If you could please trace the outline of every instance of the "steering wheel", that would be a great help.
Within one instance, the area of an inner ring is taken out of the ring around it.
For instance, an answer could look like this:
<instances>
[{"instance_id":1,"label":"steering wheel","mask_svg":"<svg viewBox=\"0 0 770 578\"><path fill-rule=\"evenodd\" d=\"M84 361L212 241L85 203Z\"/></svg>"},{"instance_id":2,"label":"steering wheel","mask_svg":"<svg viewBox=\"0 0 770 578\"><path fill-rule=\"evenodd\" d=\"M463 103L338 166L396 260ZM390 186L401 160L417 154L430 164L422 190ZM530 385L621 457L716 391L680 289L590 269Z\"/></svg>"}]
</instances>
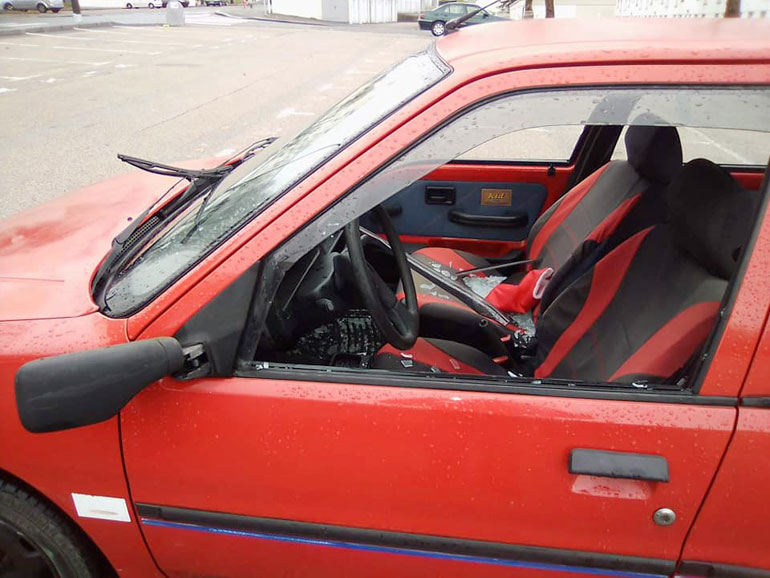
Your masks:
<instances>
[{"instance_id":1,"label":"steering wheel","mask_svg":"<svg viewBox=\"0 0 770 578\"><path fill-rule=\"evenodd\" d=\"M399 300L396 295L365 259L358 219L351 221L344 229L345 238L349 253L355 281L364 303L369 310L375 323L390 344L399 349L404 350L414 345L419 333L419 318L416 293L413 278L407 261L406 254L387 211L380 205L373 210L385 233L393 254L404 291L406 304Z\"/></svg>"}]
</instances>

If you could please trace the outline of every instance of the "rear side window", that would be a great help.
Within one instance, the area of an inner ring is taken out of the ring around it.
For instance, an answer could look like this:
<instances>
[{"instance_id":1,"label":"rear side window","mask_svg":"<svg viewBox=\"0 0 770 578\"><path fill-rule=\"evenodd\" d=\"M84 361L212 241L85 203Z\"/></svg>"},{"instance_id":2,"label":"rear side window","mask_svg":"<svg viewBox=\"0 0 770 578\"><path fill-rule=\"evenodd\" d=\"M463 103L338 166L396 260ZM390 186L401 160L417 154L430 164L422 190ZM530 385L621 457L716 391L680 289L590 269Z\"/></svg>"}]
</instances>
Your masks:
<instances>
[{"instance_id":1,"label":"rear side window","mask_svg":"<svg viewBox=\"0 0 770 578\"><path fill-rule=\"evenodd\" d=\"M718 164L725 165L740 165L765 167L768 161L768 151L770 151L770 133L747 130L713 128L677 127L682 145L683 159L685 163L696 158L706 158ZM612 160L623 160L627 159L624 139L626 129L624 128L612 156Z\"/></svg>"},{"instance_id":2,"label":"rear side window","mask_svg":"<svg viewBox=\"0 0 770 578\"><path fill-rule=\"evenodd\" d=\"M500 136L472 149L464 154L459 156L457 160L526 162L541 163L565 163L570 160L579 138L583 130L583 126L577 125L559 125L526 129Z\"/></svg>"}]
</instances>

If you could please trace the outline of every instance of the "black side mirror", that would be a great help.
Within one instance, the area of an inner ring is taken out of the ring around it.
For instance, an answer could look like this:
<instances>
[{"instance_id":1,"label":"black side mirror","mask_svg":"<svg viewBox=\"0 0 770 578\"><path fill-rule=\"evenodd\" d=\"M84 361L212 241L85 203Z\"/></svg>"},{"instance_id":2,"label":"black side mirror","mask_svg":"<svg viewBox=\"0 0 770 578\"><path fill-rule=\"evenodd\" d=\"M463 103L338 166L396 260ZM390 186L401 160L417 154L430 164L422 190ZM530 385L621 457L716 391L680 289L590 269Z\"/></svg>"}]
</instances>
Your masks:
<instances>
[{"instance_id":1,"label":"black side mirror","mask_svg":"<svg viewBox=\"0 0 770 578\"><path fill-rule=\"evenodd\" d=\"M105 348L62 355L31 361L22 366L17 373L15 381L16 402L22 424L30 432L43 433L63 430L98 423L112 418L140 391L159 379L178 372L184 367L185 356L177 339L165 337L138 341Z\"/></svg>"}]
</instances>

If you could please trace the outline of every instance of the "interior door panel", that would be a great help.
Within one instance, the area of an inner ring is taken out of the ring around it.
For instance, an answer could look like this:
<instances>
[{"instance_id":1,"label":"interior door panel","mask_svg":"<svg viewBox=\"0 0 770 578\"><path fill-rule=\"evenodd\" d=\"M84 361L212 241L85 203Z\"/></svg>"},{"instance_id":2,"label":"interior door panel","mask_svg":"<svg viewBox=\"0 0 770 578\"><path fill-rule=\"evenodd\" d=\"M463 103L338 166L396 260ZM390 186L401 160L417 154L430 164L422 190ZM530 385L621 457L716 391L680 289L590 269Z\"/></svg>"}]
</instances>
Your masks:
<instances>
[{"instance_id":1,"label":"interior door panel","mask_svg":"<svg viewBox=\"0 0 770 578\"><path fill-rule=\"evenodd\" d=\"M520 241L525 240L531 226L538 217L547 195L546 188L541 184L480 181L423 181L415 183L395 195L385 203L398 232L405 235L432 237L468 238L501 241ZM364 226L375 226L368 215Z\"/></svg>"},{"instance_id":2,"label":"interior door panel","mask_svg":"<svg viewBox=\"0 0 770 578\"><path fill-rule=\"evenodd\" d=\"M453 163L441 167L393 196L385 205L403 242L412 250L424 246L438 246L464 250L491 258L502 257L523 249L530 229L541 213L563 194L573 166L529 165L478 163ZM363 226L379 232L379 224L368 214L360 219Z\"/></svg>"}]
</instances>

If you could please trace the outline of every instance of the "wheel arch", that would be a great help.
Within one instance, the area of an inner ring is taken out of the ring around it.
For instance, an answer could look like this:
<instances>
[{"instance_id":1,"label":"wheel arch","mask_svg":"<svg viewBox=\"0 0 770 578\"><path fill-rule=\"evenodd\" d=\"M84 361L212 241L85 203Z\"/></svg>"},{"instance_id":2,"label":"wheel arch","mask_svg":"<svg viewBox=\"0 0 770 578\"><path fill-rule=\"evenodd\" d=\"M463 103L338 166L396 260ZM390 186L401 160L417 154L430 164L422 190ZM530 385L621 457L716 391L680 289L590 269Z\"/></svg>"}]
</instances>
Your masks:
<instances>
[{"instance_id":1,"label":"wheel arch","mask_svg":"<svg viewBox=\"0 0 770 578\"><path fill-rule=\"evenodd\" d=\"M42 492L24 480L4 469L0 467L0 482L3 482L15 485L26 492L32 495L41 503L60 515L65 522L80 536L91 552L98 560L104 571L104 577L117 578L118 574L104 553L88 534L84 530L70 515Z\"/></svg>"}]
</instances>

